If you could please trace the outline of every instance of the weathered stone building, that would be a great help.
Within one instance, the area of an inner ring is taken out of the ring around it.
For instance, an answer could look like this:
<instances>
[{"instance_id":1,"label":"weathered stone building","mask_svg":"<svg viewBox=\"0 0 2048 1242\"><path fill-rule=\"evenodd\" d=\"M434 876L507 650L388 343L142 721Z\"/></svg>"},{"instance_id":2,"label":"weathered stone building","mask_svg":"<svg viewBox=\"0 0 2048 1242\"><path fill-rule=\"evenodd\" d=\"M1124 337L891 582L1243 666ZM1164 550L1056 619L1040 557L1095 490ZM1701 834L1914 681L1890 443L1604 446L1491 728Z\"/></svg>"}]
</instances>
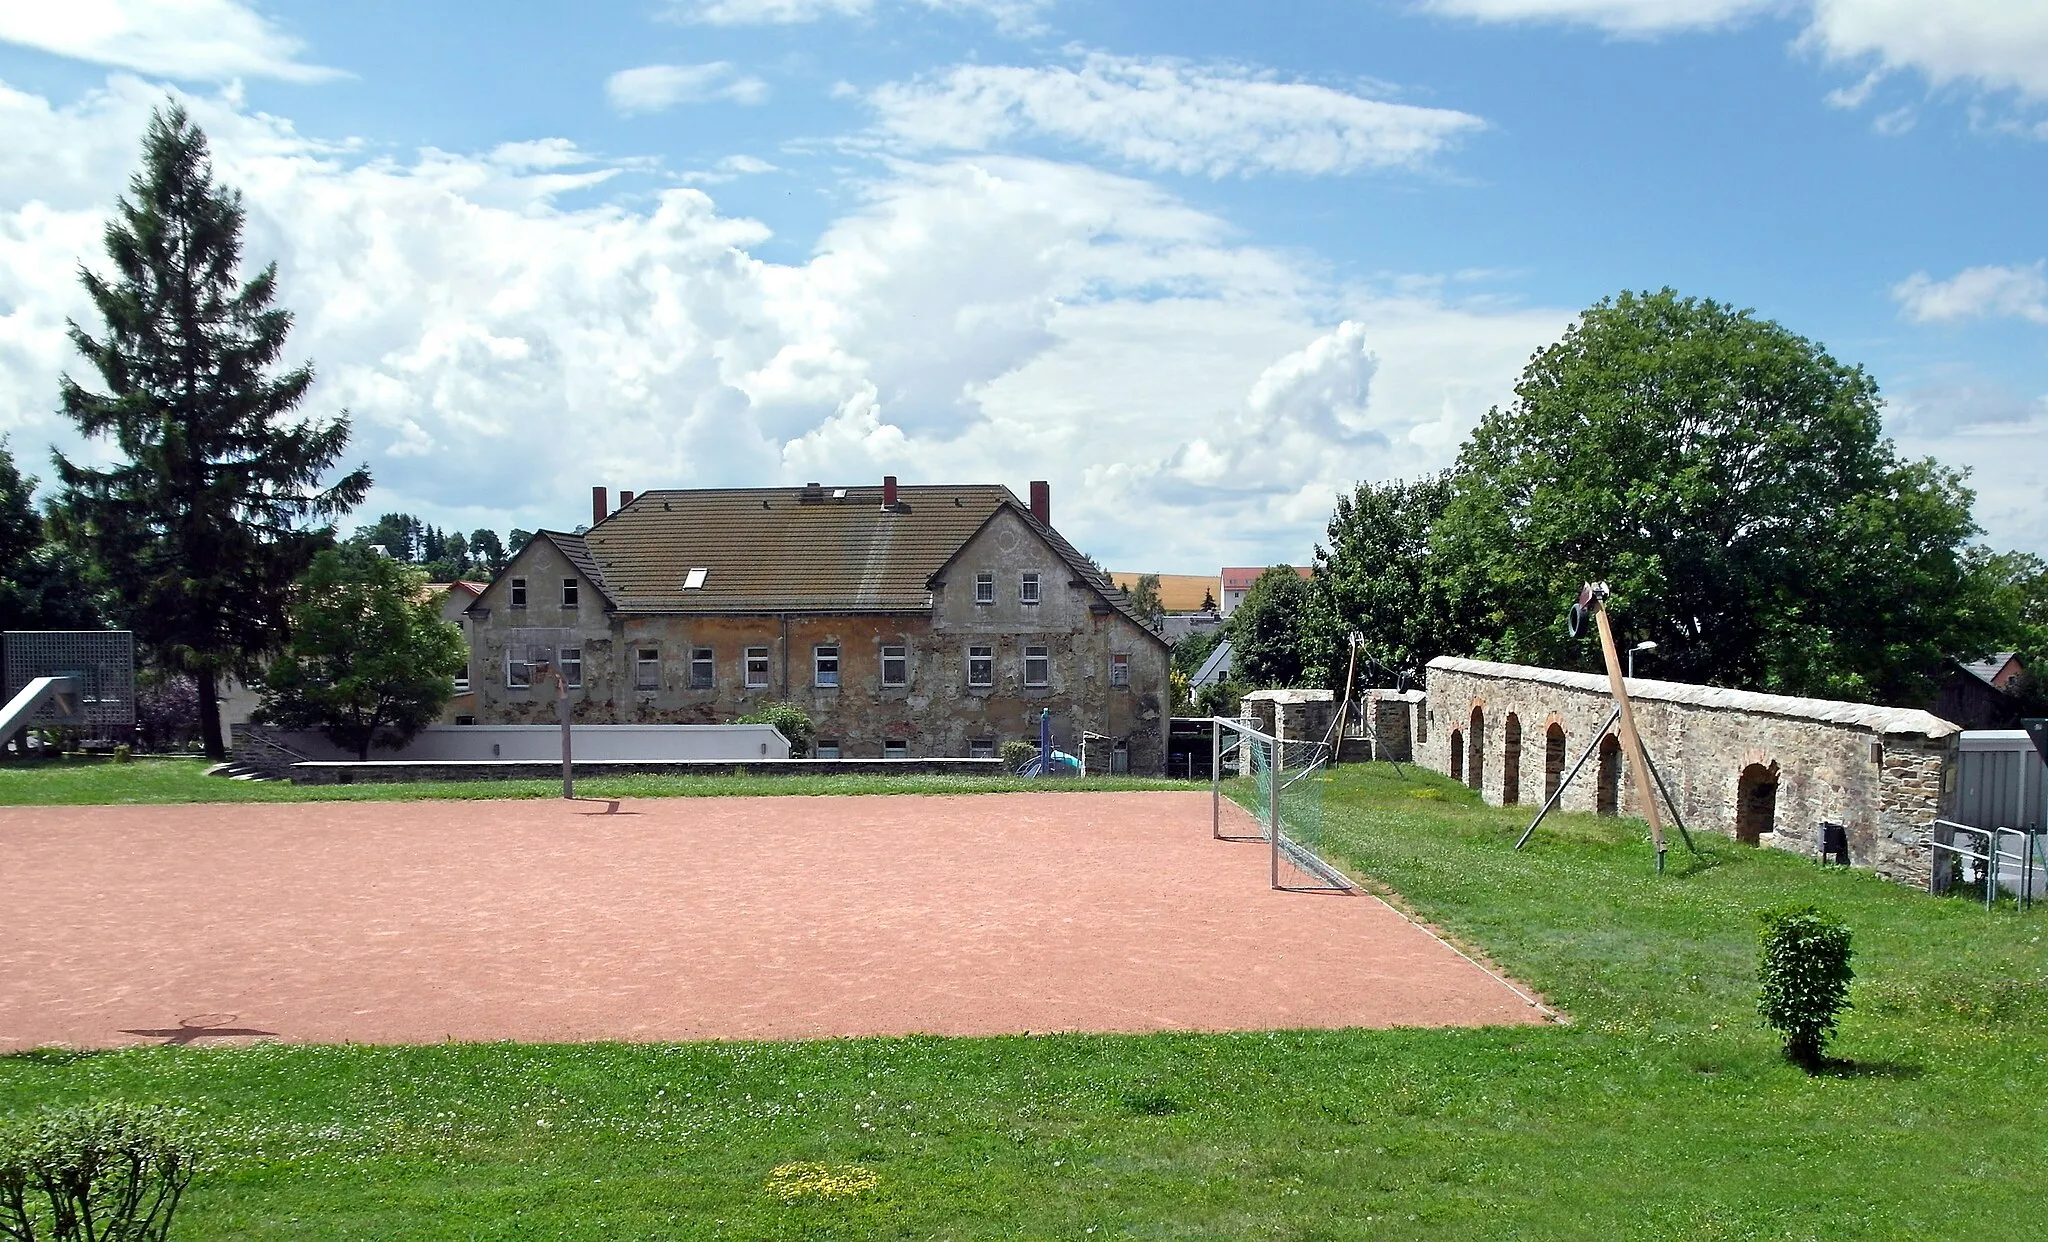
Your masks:
<instances>
[{"instance_id":1,"label":"weathered stone building","mask_svg":"<svg viewBox=\"0 0 2048 1242\"><path fill-rule=\"evenodd\" d=\"M1924 711L1781 696L1646 679L1628 682L1640 733L1688 828L1817 856L1824 822L1846 826L1850 860L1896 880L1923 886L1927 882L1930 825L1939 815L1960 729ZM1540 806L1606 720L1614 704L1606 676L1440 656L1429 664L1427 697L1414 745L1417 762L1468 784L1493 804ZM1565 791L1561 806L1568 810L1641 815L1625 751L1613 731Z\"/></svg>"},{"instance_id":2,"label":"weathered stone building","mask_svg":"<svg viewBox=\"0 0 2048 1242\"><path fill-rule=\"evenodd\" d=\"M1119 591L1049 524L1050 490L1034 482L1029 506L1003 486L897 486L893 477L881 486L627 492L609 515L599 488L591 527L583 534L540 531L472 605L472 687L480 723L542 722L554 718L554 686L532 676L533 663L549 659L568 677L574 719L599 723L726 723L774 700L794 701L810 714L825 758L991 756L1004 740L1037 740L1040 711L1050 711L1058 746L1078 753L1083 732L1097 735L1087 752L1100 770L1164 771L1169 648L1130 611Z\"/></svg>"}]
</instances>

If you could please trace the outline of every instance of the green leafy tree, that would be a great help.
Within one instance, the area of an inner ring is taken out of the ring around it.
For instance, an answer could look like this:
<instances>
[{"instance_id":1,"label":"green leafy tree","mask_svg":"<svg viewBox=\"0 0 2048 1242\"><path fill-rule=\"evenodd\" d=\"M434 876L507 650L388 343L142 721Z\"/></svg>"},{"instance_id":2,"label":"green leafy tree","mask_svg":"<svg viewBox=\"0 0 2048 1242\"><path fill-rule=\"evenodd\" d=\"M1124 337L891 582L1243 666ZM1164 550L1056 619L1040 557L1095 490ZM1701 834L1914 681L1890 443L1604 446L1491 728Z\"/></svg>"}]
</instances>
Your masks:
<instances>
[{"instance_id":1,"label":"green leafy tree","mask_svg":"<svg viewBox=\"0 0 2048 1242\"><path fill-rule=\"evenodd\" d=\"M486 578L493 578L505 568L508 558L504 545L495 531L487 529L480 529L471 533L468 540L468 548L475 572Z\"/></svg>"},{"instance_id":2,"label":"green leafy tree","mask_svg":"<svg viewBox=\"0 0 2048 1242\"><path fill-rule=\"evenodd\" d=\"M87 567L70 548L49 539L44 520L32 504L36 478L20 474L4 437L0 437L0 630L99 629L103 624L101 604L88 580Z\"/></svg>"},{"instance_id":3,"label":"green leafy tree","mask_svg":"<svg viewBox=\"0 0 2048 1242\"><path fill-rule=\"evenodd\" d=\"M1990 640L1991 605L1963 557L1975 528L1962 476L1930 461L1901 461L1883 436L1877 386L1861 369L1838 362L1814 343L1748 312L1667 291L1605 299L1529 363L1510 408L1490 410L1460 454L1449 500L1432 538L1432 552L1477 655L1535 663L1592 668L1597 651L1566 636L1560 618L1583 580L1607 580L1615 592L1610 608L1623 640L1655 639L1661 673L1678 679L1856 700L1920 702L1946 655L1981 654Z\"/></svg>"},{"instance_id":4,"label":"green leafy tree","mask_svg":"<svg viewBox=\"0 0 2048 1242\"><path fill-rule=\"evenodd\" d=\"M1171 665L1175 670L1191 675L1198 671L1225 636L1225 632L1221 627L1204 631L1192 631L1173 644L1170 650Z\"/></svg>"},{"instance_id":5,"label":"green leafy tree","mask_svg":"<svg viewBox=\"0 0 2048 1242\"><path fill-rule=\"evenodd\" d=\"M1821 1066L1825 1044L1837 1024L1840 1012L1848 1006L1848 990L1853 977L1850 929L1842 921L1811 906L1768 913L1761 916L1758 1011L1764 1023L1784 1036L1786 1056L1811 1071Z\"/></svg>"},{"instance_id":6,"label":"green leafy tree","mask_svg":"<svg viewBox=\"0 0 2048 1242\"><path fill-rule=\"evenodd\" d=\"M1201 605L1200 611L1214 613L1217 609L1217 604L1213 592L1206 590Z\"/></svg>"},{"instance_id":7,"label":"green leafy tree","mask_svg":"<svg viewBox=\"0 0 2048 1242\"><path fill-rule=\"evenodd\" d=\"M524 548L533 536L533 532L514 527L509 533L505 547L506 555L505 559L509 563L510 558L518 555Z\"/></svg>"},{"instance_id":8,"label":"green leafy tree","mask_svg":"<svg viewBox=\"0 0 2048 1242\"><path fill-rule=\"evenodd\" d=\"M216 704L222 674L253 678L263 659L283 646L290 585L332 535L326 523L361 500L371 479L361 467L321 487L348 445L346 416L321 424L289 420L314 382L308 365L275 374L293 317L276 305L276 264L241 281L243 210L239 194L214 182L205 137L176 103L154 112L144 142L144 161L104 233L115 275L109 280L89 270L80 277L106 329L97 337L72 323L70 341L99 374L104 393L61 379L62 409L87 438L111 437L117 459L105 469L55 458L63 493L56 511L61 534L95 564L127 622L161 667L194 676L206 753L225 754Z\"/></svg>"},{"instance_id":9,"label":"green leafy tree","mask_svg":"<svg viewBox=\"0 0 2048 1242\"><path fill-rule=\"evenodd\" d=\"M1327 679L1327 665L1306 661L1303 622L1310 604L1311 588L1293 567L1283 565L1271 567L1253 583L1225 626L1232 643L1233 678L1247 688L1293 687Z\"/></svg>"},{"instance_id":10,"label":"green leafy tree","mask_svg":"<svg viewBox=\"0 0 2048 1242\"><path fill-rule=\"evenodd\" d=\"M454 678L466 668L468 653L460 628L443 620L420 569L358 549L346 548L321 552L300 582L291 613L292 638L286 652L273 662L265 679L259 713L262 720L290 729L316 729L366 761L372 747L399 747L436 718L454 692Z\"/></svg>"},{"instance_id":11,"label":"green leafy tree","mask_svg":"<svg viewBox=\"0 0 2048 1242\"><path fill-rule=\"evenodd\" d=\"M1349 496L1340 495L1328 527L1329 547L1318 547L1312 604L1304 628L1304 644L1341 681L1348 664L1350 634L1362 636L1360 677L1419 669L1435 656L1456 651L1460 644L1458 619L1431 552L1431 536L1452 495L1451 475L1445 472L1410 481L1360 482Z\"/></svg>"},{"instance_id":12,"label":"green leafy tree","mask_svg":"<svg viewBox=\"0 0 2048 1242\"><path fill-rule=\"evenodd\" d=\"M1997 619L1996 649L2015 651L2024 672L2007 690L2017 701L2021 716L2048 716L2048 561L2029 553L1992 554L1981 550L1976 567L1988 583Z\"/></svg>"},{"instance_id":13,"label":"green leafy tree","mask_svg":"<svg viewBox=\"0 0 2048 1242\"><path fill-rule=\"evenodd\" d=\"M766 724L776 727L790 744L791 758L805 757L810 753L816 734L815 725L801 705L786 700L765 704L755 711L739 718L737 723Z\"/></svg>"},{"instance_id":14,"label":"green leafy tree","mask_svg":"<svg viewBox=\"0 0 2048 1242\"><path fill-rule=\"evenodd\" d=\"M1127 594L1127 600L1134 613L1148 626L1157 630L1166 611L1160 596L1161 576L1156 574L1139 574L1133 587Z\"/></svg>"}]
</instances>

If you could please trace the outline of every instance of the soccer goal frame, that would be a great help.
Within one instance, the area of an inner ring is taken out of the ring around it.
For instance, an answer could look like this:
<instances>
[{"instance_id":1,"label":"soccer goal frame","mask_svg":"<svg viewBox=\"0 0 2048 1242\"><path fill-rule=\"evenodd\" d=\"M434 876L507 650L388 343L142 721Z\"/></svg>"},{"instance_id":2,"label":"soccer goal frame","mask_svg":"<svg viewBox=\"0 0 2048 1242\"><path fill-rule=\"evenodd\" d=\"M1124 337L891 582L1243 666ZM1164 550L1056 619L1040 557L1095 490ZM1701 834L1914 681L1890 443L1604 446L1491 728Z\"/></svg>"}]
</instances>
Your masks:
<instances>
[{"instance_id":1,"label":"soccer goal frame","mask_svg":"<svg viewBox=\"0 0 2048 1242\"><path fill-rule=\"evenodd\" d=\"M1316 851L1320 836L1319 800L1314 825L1298 811L1291 831L1287 791L1301 782L1314 780L1327 768L1327 750L1319 747L1310 763L1291 772L1284 769L1286 743L1244 719L1212 716L1212 837L1217 840L1265 842L1270 848L1270 883L1273 890L1356 893L1358 886ZM1252 776L1257 794L1252 812L1257 831L1251 834L1225 832L1222 816L1224 767L1234 756L1239 776ZM1287 883L1283 863L1306 878L1302 883Z\"/></svg>"}]
</instances>

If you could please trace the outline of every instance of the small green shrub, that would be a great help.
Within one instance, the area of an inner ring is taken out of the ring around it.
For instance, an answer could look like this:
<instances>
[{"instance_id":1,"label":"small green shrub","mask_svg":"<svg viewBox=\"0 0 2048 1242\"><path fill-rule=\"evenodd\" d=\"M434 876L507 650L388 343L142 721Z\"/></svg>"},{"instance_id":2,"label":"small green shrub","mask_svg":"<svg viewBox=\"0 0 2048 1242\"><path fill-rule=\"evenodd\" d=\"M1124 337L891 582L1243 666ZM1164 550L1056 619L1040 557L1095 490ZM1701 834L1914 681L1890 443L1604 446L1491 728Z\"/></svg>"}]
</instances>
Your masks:
<instances>
[{"instance_id":1,"label":"small green shrub","mask_svg":"<svg viewBox=\"0 0 2048 1242\"><path fill-rule=\"evenodd\" d=\"M777 728L789 742L791 758L801 758L810 754L815 736L815 727L804 709L794 702L781 701L766 704L755 711L739 718L738 723L757 724L768 724Z\"/></svg>"},{"instance_id":2,"label":"small green shrub","mask_svg":"<svg viewBox=\"0 0 2048 1242\"><path fill-rule=\"evenodd\" d=\"M1852 976L1851 930L1838 919L1808 905L1762 915L1758 977L1761 985L1757 1010L1766 1024L1784 1036L1786 1056L1810 1070L1821 1065L1823 1048L1848 1002L1847 995Z\"/></svg>"},{"instance_id":3,"label":"small green shrub","mask_svg":"<svg viewBox=\"0 0 2048 1242\"><path fill-rule=\"evenodd\" d=\"M1003 742L1000 748L1000 759L1005 770L1014 772L1021 768L1024 764L1037 757L1040 748L1034 743L1018 739Z\"/></svg>"},{"instance_id":4,"label":"small green shrub","mask_svg":"<svg viewBox=\"0 0 2048 1242\"><path fill-rule=\"evenodd\" d=\"M164 1242L176 1209L193 1173L193 1144L172 1115L164 1111L121 1104L96 1104L54 1111L0 1125L0 1237L15 1242Z\"/></svg>"}]
</instances>

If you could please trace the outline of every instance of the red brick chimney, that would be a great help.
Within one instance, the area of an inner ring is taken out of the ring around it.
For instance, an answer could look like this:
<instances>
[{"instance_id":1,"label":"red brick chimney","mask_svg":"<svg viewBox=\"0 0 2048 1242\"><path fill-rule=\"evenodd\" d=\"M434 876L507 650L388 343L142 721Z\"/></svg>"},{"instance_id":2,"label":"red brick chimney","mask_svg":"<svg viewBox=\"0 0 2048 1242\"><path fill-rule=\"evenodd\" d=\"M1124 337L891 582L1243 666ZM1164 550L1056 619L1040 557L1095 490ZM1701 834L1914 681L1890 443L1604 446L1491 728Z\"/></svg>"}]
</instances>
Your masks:
<instances>
[{"instance_id":1,"label":"red brick chimney","mask_svg":"<svg viewBox=\"0 0 2048 1242\"><path fill-rule=\"evenodd\" d=\"M621 489L619 496L619 507L622 511L632 503L636 493L630 490Z\"/></svg>"},{"instance_id":2,"label":"red brick chimney","mask_svg":"<svg viewBox=\"0 0 2048 1242\"><path fill-rule=\"evenodd\" d=\"M892 511L898 506L898 476L888 475L883 477L882 509Z\"/></svg>"},{"instance_id":3,"label":"red brick chimney","mask_svg":"<svg viewBox=\"0 0 2048 1242\"><path fill-rule=\"evenodd\" d=\"M599 485L592 488L592 526L598 524L605 520L608 515L608 495L606 487Z\"/></svg>"},{"instance_id":4,"label":"red brick chimney","mask_svg":"<svg viewBox=\"0 0 2048 1242\"><path fill-rule=\"evenodd\" d=\"M1042 524L1050 526L1050 507L1049 482L1040 480L1031 482L1029 486L1030 510L1033 516Z\"/></svg>"}]
</instances>

